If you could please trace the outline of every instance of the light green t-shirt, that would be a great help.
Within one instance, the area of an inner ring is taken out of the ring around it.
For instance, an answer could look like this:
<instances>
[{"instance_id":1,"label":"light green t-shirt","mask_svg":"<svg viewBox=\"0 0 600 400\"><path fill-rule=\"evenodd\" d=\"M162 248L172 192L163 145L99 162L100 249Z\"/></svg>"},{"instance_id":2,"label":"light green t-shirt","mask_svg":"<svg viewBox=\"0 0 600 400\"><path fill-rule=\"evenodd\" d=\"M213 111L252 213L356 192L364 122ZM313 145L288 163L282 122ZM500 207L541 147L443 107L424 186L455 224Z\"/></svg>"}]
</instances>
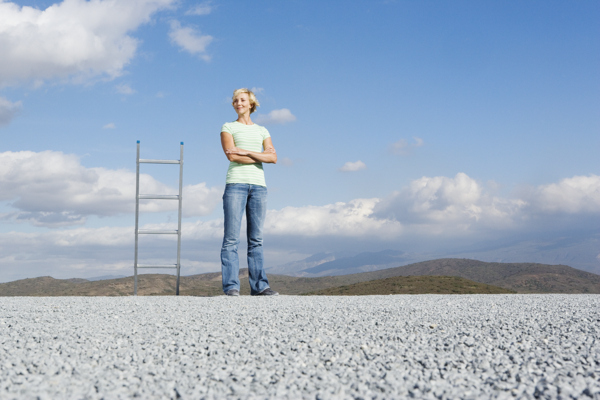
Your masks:
<instances>
[{"instance_id":1,"label":"light green t-shirt","mask_svg":"<svg viewBox=\"0 0 600 400\"><path fill-rule=\"evenodd\" d=\"M268 130L262 126L256 124L250 125L246 125L236 121L227 123L221 127L221 132L229 132L233 137L235 146L241 149L257 152L263 152L263 141L270 136ZM227 173L226 183L243 183L266 186L262 163L258 162L253 164L241 164L231 161Z\"/></svg>"}]
</instances>

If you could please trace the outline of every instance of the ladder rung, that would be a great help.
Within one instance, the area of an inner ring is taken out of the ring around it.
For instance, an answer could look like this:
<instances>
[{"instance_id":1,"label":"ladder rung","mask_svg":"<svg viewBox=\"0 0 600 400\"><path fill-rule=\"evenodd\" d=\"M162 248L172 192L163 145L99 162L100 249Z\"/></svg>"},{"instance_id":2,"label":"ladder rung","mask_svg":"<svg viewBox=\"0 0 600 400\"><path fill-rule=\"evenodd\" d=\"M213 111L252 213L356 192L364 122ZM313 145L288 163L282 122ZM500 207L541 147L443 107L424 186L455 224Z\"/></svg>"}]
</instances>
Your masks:
<instances>
[{"instance_id":1,"label":"ladder rung","mask_svg":"<svg viewBox=\"0 0 600 400\"><path fill-rule=\"evenodd\" d=\"M177 268L177 265L175 264L171 264L167 265L138 265L137 268Z\"/></svg>"},{"instance_id":2,"label":"ladder rung","mask_svg":"<svg viewBox=\"0 0 600 400\"><path fill-rule=\"evenodd\" d=\"M139 163L144 163L163 164L180 164L180 160L168 160L148 159L139 159Z\"/></svg>"},{"instance_id":3,"label":"ladder rung","mask_svg":"<svg viewBox=\"0 0 600 400\"><path fill-rule=\"evenodd\" d=\"M152 230L142 229L138 229L138 234L178 234L178 230Z\"/></svg>"},{"instance_id":4,"label":"ladder rung","mask_svg":"<svg viewBox=\"0 0 600 400\"><path fill-rule=\"evenodd\" d=\"M156 199L173 200L177 200L179 199L179 195L162 195L144 194L140 194L138 199Z\"/></svg>"}]
</instances>

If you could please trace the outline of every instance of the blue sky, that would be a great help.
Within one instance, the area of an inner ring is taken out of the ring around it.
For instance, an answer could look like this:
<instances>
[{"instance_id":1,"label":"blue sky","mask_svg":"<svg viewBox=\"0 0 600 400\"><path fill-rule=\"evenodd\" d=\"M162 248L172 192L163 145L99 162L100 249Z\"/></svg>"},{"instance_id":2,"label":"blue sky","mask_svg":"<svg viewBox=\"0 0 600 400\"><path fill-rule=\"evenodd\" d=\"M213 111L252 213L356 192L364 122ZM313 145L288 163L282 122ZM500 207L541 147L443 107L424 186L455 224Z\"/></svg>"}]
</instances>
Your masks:
<instances>
[{"instance_id":1,"label":"blue sky","mask_svg":"<svg viewBox=\"0 0 600 400\"><path fill-rule=\"evenodd\" d=\"M527 261L562 263L600 273L600 24L600 5L595 1L560 2L546 1L418 1L220 1L202 2L163 0L109 1L0 1L0 281L45 275L63 278L132 273L135 142L141 140L143 158L178 158L180 141L185 141L183 274L217 271L222 228L221 197L227 165L218 137L222 123L236 119L230 104L231 91L239 87L255 88L261 106L253 118L270 130L280 163L265 166L270 209L264 232L267 266L298 260L320 251L349 252L395 249L431 257L468 256L489 261ZM169 167L146 168L145 189L167 193L176 187L176 171ZM174 218L172 205L146 203L143 224L171 223ZM158 261L171 258L172 245L148 239L147 256Z\"/></svg>"}]
</instances>

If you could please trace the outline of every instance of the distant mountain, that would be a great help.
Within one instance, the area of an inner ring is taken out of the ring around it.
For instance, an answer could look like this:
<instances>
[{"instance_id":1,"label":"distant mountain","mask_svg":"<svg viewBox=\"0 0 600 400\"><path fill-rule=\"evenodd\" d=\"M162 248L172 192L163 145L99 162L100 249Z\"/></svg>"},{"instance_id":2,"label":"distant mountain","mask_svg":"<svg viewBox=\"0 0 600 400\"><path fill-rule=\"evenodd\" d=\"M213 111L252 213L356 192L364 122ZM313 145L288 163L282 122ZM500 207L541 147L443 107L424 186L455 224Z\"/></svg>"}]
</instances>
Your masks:
<instances>
[{"instance_id":1,"label":"distant mountain","mask_svg":"<svg viewBox=\"0 0 600 400\"><path fill-rule=\"evenodd\" d=\"M393 250L386 250L378 252L365 252L355 255L350 256L333 253L320 253L299 261L288 263L280 266L266 269L269 274L283 274L293 276L316 277L342 275L359 273L373 271L395 267L413 262L426 260L426 257Z\"/></svg>"},{"instance_id":2,"label":"distant mountain","mask_svg":"<svg viewBox=\"0 0 600 400\"><path fill-rule=\"evenodd\" d=\"M557 264L568 265L584 271L600 274L600 232L593 231L586 234L574 235L566 237L559 237L539 238L526 240L521 238L517 239L513 242L504 242L493 241L477 243L471 247L441 254L428 258L463 258L474 259L491 262L510 263L526 261L544 264Z\"/></svg>"},{"instance_id":3,"label":"distant mountain","mask_svg":"<svg viewBox=\"0 0 600 400\"><path fill-rule=\"evenodd\" d=\"M395 250L388 250L356 254L323 253L317 254L302 260L267 269L268 274L282 274L294 276L316 277L334 275L352 274L387 269L429 260L450 258L461 259L474 259L487 262L504 263L521 263L525 261L532 263L555 265L568 265L578 269L600 275L600 231L593 231L585 234L564 237L515 238L513 242L482 241L463 248L457 248L439 253L411 253Z\"/></svg>"},{"instance_id":4,"label":"distant mountain","mask_svg":"<svg viewBox=\"0 0 600 400\"><path fill-rule=\"evenodd\" d=\"M378 271L436 259L476 259L498 264L509 265L520 265L523 259L540 265L553 264L561 264L574 265L578 270L582 270L596 274L600 274L599 252L600 246L600 235L597 231L586 235L572 237L529 240L516 240L515 242L499 243L495 241L474 244L472 248L460 250L453 253L433 254L410 253L391 249L375 252L351 253L345 252L326 252L315 254L304 259L266 269L270 278L273 274L300 277L320 277L355 274ZM88 278L89 281L123 278L123 276L102 276L94 278ZM452 273L459 274L459 270ZM466 279L473 279L465 275Z\"/></svg>"},{"instance_id":5,"label":"distant mountain","mask_svg":"<svg viewBox=\"0 0 600 400\"><path fill-rule=\"evenodd\" d=\"M441 282L440 277L459 277L483 284L495 286L521 293L591 293L600 294L600 276L563 265L549 265L529 263L490 263L466 259L438 259L399 267L355 274L317 277L313 278L270 274L269 279L271 286L282 294L295 295L364 282L380 280L395 277L421 276L428 277L423 285L430 288L428 293L439 293ZM60 280L49 277L39 277L0 284L0 296L127 296L133 294L133 277L98 281L89 281L78 279ZM222 294L220 273L210 273L181 277L180 294L192 296L213 296ZM176 281L173 275L152 274L138 276L138 295L174 295ZM384 284L377 282L366 286L361 286L359 290L360 294L377 294L377 288ZM247 269L242 269L240 273L242 294L249 294ZM489 293L480 287L478 293ZM461 284L464 289L471 286ZM465 291L454 293L471 293Z\"/></svg>"},{"instance_id":6,"label":"distant mountain","mask_svg":"<svg viewBox=\"0 0 600 400\"><path fill-rule=\"evenodd\" d=\"M313 268L324 263L335 260L337 255L334 253L318 253L299 261L290 262L276 267L266 268L268 274L281 274L293 276L302 276L302 271Z\"/></svg>"},{"instance_id":7,"label":"distant mountain","mask_svg":"<svg viewBox=\"0 0 600 400\"><path fill-rule=\"evenodd\" d=\"M406 256L404 252L391 250L386 250L379 252L364 252L352 257L342 258L322 263L317 266L302 270L303 276L328 276L366 272L399 266L401 264L406 262L411 259Z\"/></svg>"}]
</instances>

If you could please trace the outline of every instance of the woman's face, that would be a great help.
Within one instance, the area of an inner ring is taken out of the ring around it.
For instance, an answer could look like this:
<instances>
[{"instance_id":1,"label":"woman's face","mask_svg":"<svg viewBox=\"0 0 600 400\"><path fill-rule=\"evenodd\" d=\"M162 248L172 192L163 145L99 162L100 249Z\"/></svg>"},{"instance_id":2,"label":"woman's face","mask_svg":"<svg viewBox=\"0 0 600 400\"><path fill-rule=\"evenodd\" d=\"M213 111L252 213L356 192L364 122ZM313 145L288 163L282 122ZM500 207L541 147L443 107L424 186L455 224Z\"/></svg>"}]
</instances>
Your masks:
<instances>
[{"instance_id":1,"label":"woman's face","mask_svg":"<svg viewBox=\"0 0 600 400\"><path fill-rule=\"evenodd\" d=\"M249 96L248 93L240 93L234 98L233 102L233 106L235 110L238 115L249 114L251 107L252 107L249 100Z\"/></svg>"}]
</instances>

